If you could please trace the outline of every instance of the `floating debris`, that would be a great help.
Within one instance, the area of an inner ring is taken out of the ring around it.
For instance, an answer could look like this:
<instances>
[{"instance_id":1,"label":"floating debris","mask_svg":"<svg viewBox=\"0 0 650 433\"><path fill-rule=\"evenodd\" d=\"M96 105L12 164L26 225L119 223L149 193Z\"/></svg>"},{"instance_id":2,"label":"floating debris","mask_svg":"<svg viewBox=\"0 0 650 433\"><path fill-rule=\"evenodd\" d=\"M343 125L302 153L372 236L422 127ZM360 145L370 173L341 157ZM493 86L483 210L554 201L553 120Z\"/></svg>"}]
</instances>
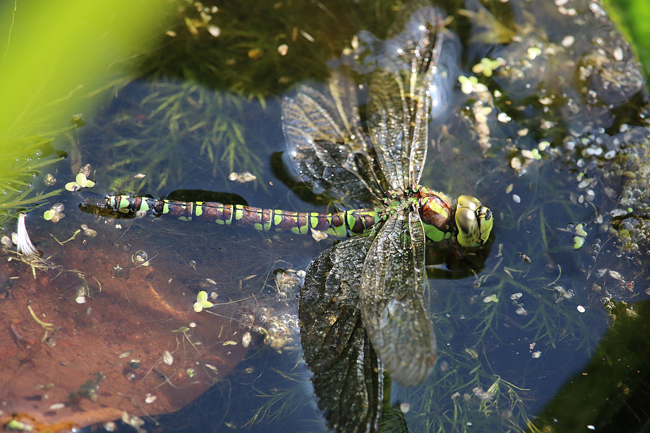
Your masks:
<instances>
[{"instance_id":1,"label":"floating debris","mask_svg":"<svg viewBox=\"0 0 650 433\"><path fill-rule=\"evenodd\" d=\"M44 178L44 182L45 186L52 186L57 183L55 182L57 181L55 177L52 174L48 173L47 173Z\"/></svg>"},{"instance_id":2,"label":"floating debris","mask_svg":"<svg viewBox=\"0 0 650 433\"><path fill-rule=\"evenodd\" d=\"M326 232L317 230L312 228L311 231L312 238L318 242L319 242L328 238L328 234Z\"/></svg>"},{"instance_id":3,"label":"floating debris","mask_svg":"<svg viewBox=\"0 0 650 433\"><path fill-rule=\"evenodd\" d=\"M63 203L55 203L51 208L44 213L43 218L47 221L51 221L55 224L65 217L64 211L65 207Z\"/></svg>"},{"instance_id":4,"label":"floating debris","mask_svg":"<svg viewBox=\"0 0 650 433\"><path fill-rule=\"evenodd\" d=\"M286 300L295 295L299 290L304 278L304 272L302 273L290 269L288 270L279 269L274 272L274 276L277 292L277 298L282 301Z\"/></svg>"},{"instance_id":5,"label":"floating debris","mask_svg":"<svg viewBox=\"0 0 650 433\"><path fill-rule=\"evenodd\" d=\"M145 251L141 250L138 251L132 254L131 259L132 263L136 264L137 265L144 265L148 260L148 255Z\"/></svg>"},{"instance_id":6,"label":"floating debris","mask_svg":"<svg viewBox=\"0 0 650 433\"><path fill-rule=\"evenodd\" d=\"M84 235L91 237L95 237L97 234L97 233L94 229L90 229L87 225L83 224L80 226L83 231Z\"/></svg>"},{"instance_id":7,"label":"floating debris","mask_svg":"<svg viewBox=\"0 0 650 433\"><path fill-rule=\"evenodd\" d=\"M5 423L5 428L9 430L23 431L27 432L31 432L34 430L34 426L30 424L16 420L17 419L13 419L6 424Z\"/></svg>"},{"instance_id":8,"label":"floating debris","mask_svg":"<svg viewBox=\"0 0 650 433\"><path fill-rule=\"evenodd\" d=\"M584 228L583 224L579 224L575 226L575 231L578 236L585 237L587 236L587 233L584 229Z\"/></svg>"},{"instance_id":9,"label":"floating debris","mask_svg":"<svg viewBox=\"0 0 650 433\"><path fill-rule=\"evenodd\" d=\"M524 253L523 252L519 252L518 254L521 259L526 263L530 264L532 263L532 259Z\"/></svg>"},{"instance_id":10,"label":"floating debris","mask_svg":"<svg viewBox=\"0 0 650 433\"><path fill-rule=\"evenodd\" d=\"M209 33L215 38L220 36L220 32L221 32L220 28L214 25L209 25L207 28Z\"/></svg>"},{"instance_id":11,"label":"floating debris","mask_svg":"<svg viewBox=\"0 0 650 433\"><path fill-rule=\"evenodd\" d=\"M173 355L168 351L167 350L163 352L163 362L167 365L172 365L174 361Z\"/></svg>"},{"instance_id":12,"label":"floating debris","mask_svg":"<svg viewBox=\"0 0 650 433\"><path fill-rule=\"evenodd\" d=\"M126 358L130 356L132 352L132 350L128 350L118 355L119 360L120 359Z\"/></svg>"},{"instance_id":13,"label":"floating debris","mask_svg":"<svg viewBox=\"0 0 650 433\"><path fill-rule=\"evenodd\" d=\"M84 286L80 286L77 290L76 299L75 297L75 302L79 304L83 304L86 303L87 288Z\"/></svg>"},{"instance_id":14,"label":"floating debris","mask_svg":"<svg viewBox=\"0 0 650 433\"><path fill-rule=\"evenodd\" d=\"M124 411L121 418L122 422L132 427L139 433L146 433L146 430L141 427L146 423L143 419L139 417L134 415L130 415L125 411Z\"/></svg>"},{"instance_id":15,"label":"floating debris","mask_svg":"<svg viewBox=\"0 0 650 433\"><path fill-rule=\"evenodd\" d=\"M306 39L310 42L315 42L315 38L314 38L308 33L302 30L300 30L300 34Z\"/></svg>"},{"instance_id":16,"label":"floating debris","mask_svg":"<svg viewBox=\"0 0 650 433\"><path fill-rule=\"evenodd\" d=\"M483 301L485 303L490 303L492 302L497 303L499 302L498 297L495 293L484 298Z\"/></svg>"},{"instance_id":17,"label":"floating debris","mask_svg":"<svg viewBox=\"0 0 650 433\"><path fill-rule=\"evenodd\" d=\"M36 248L31 241L26 228L25 217L25 213L20 213L18 219L17 232L14 241L17 247L17 251L22 254L29 257L38 257L38 252Z\"/></svg>"},{"instance_id":18,"label":"floating debris","mask_svg":"<svg viewBox=\"0 0 650 433\"><path fill-rule=\"evenodd\" d=\"M625 281L625 280L624 276L620 273L616 271L612 270L609 270L608 273L610 277L616 280L621 281Z\"/></svg>"},{"instance_id":19,"label":"floating debris","mask_svg":"<svg viewBox=\"0 0 650 433\"><path fill-rule=\"evenodd\" d=\"M194 304L193 307L194 311L198 313L202 311L204 309L211 308L214 304L211 302L207 300L208 296L206 291L200 291L197 296L197 300Z\"/></svg>"},{"instance_id":20,"label":"floating debris","mask_svg":"<svg viewBox=\"0 0 650 433\"><path fill-rule=\"evenodd\" d=\"M84 188L89 188L94 186L95 182L88 180L86 175L83 173L79 173L76 177L76 181L70 182L65 185L65 189L72 192L74 191L78 191Z\"/></svg>"},{"instance_id":21,"label":"floating debris","mask_svg":"<svg viewBox=\"0 0 650 433\"><path fill-rule=\"evenodd\" d=\"M527 159L532 160L539 160L541 159L541 155L539 154L539 150L536 148L532 150L523 149L521 152L522 156Z\"/></svg>"},{"instance_id":22,"label":"floating debris","mask_svg":"<svg viewBox=\"0 0 650 433\"><path fill-rule=\"evenodd\" d=\"M259 48L254 48L248 51L248 57L253 60L256 60L262 57L263 51Z\"/></svg>"},{"instance_id":23,"label":"floating debris","mask_svg":"<svg viewBox=\"0 0 650 433\"><path fill-rule=\"evenodd\" d=\"M252 338L250 332L245 332L243 336L242 337L242 345L245 349L246 348L250 345Z\"/></svg>"},{"instance_id":24,"label":"floating debris","mask_svg":"<svg viewBox=\"0 0 650 433\"><path fill-rule=\"evenodd\" d=\"M510 167L517 171L520 171L522 167L522 160L517 157L515 157L510 160Z\"/></svg>"},{"instance_id":25,"label":"floating debris","mask_svg":"<svg viewBox=\"0 0 650 433\"><path fill-rule=\"evenodd\" d=\"M29 312L30 312L31 317L42 327L48 331L53 331L54 329L54 324L45 322L39 319L36 315L31 306L32 305L28 305L27 307Z\"/></svg>"},{"instance_id":26,"label":"floating debris","mask_svg":"<svg viewBox=\"0 0 650 433\"><path fill-rule=\"evenodd\" d=\"M567 48L571 47L574 43L575 41L575 37L571 35L567 35L569 36L565 36L561 42L561 45L566 48Z\"/></svg>"},{"instance_id":27,"label":"floating debris","mask_svg":"<svg viewBox=\"0 0 650 433\"><path fill-rule=\"evenodd\" d=\"M231 181L235 181L239 183L245 183L253 181L254 181L258 178L256 176L249 172L245 172L240 174L235 172L232 172L229 176L229 180Z\"/></svg>"},{"instance_id":28,"label":"floating debris","mask_svg":"<svg viewBox=\"0 0 650 433\"><path fill-rule=\"evenodd\" d=\"M573 290L569 289L570 290L566 290L561 286L554 286L553 289L555 292L555 303L558 303L565 300L569 300L573 298L574 294Z\"/></svg>"},{"instance_id":29,"label":"floating debris","mask_svg":"<svg viewBox=\"0 0 650 433\"><path fill-rule=\"evenodd\" d=\"M466 94L471 94L474 89L474 88L478 83L478 79L474 76L467 77L462 75L458 77L458 80L461 85L461 91Z\"/></svg>"},{"instance_id":30,"label":"floating debris","mask_svg":"<svg viewBox=\"0 0 650 433\"><path fill-rule=\"evenodd\" d=\"M482 391L484 390L480 387L474 387L472 391L474 395L483 401L491 401L494 397L494 393L487 391Z\"/></svg>"},{"instance_id":31,"label":"floating debris","mask_svg":"<svg viewBox=\"0 0 650 433\"><path fill-rule=\"evenodd\" d=\"M499 60L491 60L487 58L483 58L480 62L472 67L472 72L478 74L482 74L486 77L491 77L494 70L495 70L501 65Z\"/></svg>"},{"instance_id":32,"label":"floating debris","mask_svg":"<svg viewBox=\"0 0 650 433\"><path fill-rule=\"evenodd\" d=\"M504 112L502 112L497 115L497 120L503 123L507 123L511 121L512 120L510 116L509 116Z\"/></svg>"},{"instance_id":33,"label":"floating debris","mask_svg":"<svg viewBox=\"0 0 650 433\"><path fill-rule=\"evenodd\" d=\"M542 54L542 50L538 47L535 46L528 48L527 53L529 60L533 60Z\"/></svg>"},{"instance_id":34,"label":"floating debris","mask_svg":"<svg viewBox=\"0 0 650 433\"><path fill-rule=\"evenodd\" d=\"M585 240L586 239L580 236L574 236L573 239L573 248L576 249L580 249L584 244Z\"/></svg>"}]
</instances>

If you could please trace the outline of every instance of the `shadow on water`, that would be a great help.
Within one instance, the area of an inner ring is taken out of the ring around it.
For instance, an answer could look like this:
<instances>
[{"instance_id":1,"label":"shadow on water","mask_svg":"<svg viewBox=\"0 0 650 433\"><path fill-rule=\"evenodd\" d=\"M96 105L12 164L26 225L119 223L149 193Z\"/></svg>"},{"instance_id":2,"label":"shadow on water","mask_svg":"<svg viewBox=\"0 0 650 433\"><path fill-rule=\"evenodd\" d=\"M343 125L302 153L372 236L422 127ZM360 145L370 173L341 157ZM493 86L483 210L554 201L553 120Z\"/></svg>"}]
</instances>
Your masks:
<instances>
[{"instance_id":1,"label":"shadow on water","mask_svg":"<svg viewBox=\"0 0 650 433\"><path fill-rule=\"evenodd\" d=\"M418 387L400 387L379 359L366 331L358 291L340 281L359 281L374 233L347 241L215 224L200 224L153 217L116 219L78 211L79 197L65 192L29 214L26 225L43 258L30 263L5 248L0 273L0 309L3 313L0 363L1 401L11 401L0 415L25 414L20 422L56 424L62 429L123 418L124 422L102 426L127 431L127 424L151 431L323 431L328 425L347 431L438 431L637 431L647 424L646 354L648 197L648 102L643 79L627 45L596 2L444 2L446 31L432 90L434 104L421 183L454 196L473 194L494 212L494 230L487 245L473 250L430 244L426 250L426 301L438 346L434 370ZM391 3L331 3L259 6L184 5L166 47L149 54L141 66L150 80L125 79L107 100L107 108L76 131L74 152L92 165L93 194L140 193L187 201L211 201L293 211L324 212L365 197L337 196L327 184L314 185L297 180L283 139L280 92L307 79L318 92L326 92L323 81L336 63L360 84L360 120L366 128L372 121L372 77L405 42L388 30L398 13ZM71 179L67 160L44 170L35 183L46 195L58 188L46 182L48 173L59 179L58 189ZM45 210L56 210L56 223L42 219ZM51 146L71 150L61 140Z\"/></svg>"}]
</instances>

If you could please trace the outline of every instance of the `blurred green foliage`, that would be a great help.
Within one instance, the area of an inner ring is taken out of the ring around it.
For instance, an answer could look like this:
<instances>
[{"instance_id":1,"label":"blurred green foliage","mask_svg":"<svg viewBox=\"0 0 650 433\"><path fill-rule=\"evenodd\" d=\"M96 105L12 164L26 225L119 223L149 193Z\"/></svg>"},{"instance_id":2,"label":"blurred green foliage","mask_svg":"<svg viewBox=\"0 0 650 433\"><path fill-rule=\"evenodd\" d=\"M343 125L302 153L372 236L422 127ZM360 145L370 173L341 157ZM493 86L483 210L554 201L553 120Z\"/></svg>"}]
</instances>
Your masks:
<instances>
[{"instance_id":1,"label":"blurred green foliage","mask_svg":"<svg viewBox=\"0 0 650 433\"><path fill-rule=\"evenodd\" d=\"M620 31L623 33L632 46L642 64L646 77L650 76L650 3L646 0L603 0L608 12Z\"/></svg>"},{"instance_id":2,"label":"blurred green foliage","mask_svg":"<svg viewBox=\"0 0 650 433\"><path fill-rule=\"evenodd\" d=\"M3 43L0 52L0 92L3 102L0 108L0 214L0 225L6 222L9 212L37 203L40 198L33 196L43 192L32 190L33 180L43 167L59 159L49 144L57 137L69 144L71 137L68 130L81 124L78 119L71 124L71 120L77 113L88 113L94 101L86 96L115 79L129 73L129 59L146 51L163 32L169 3L161 0L134 2L126 0L102 0L90 2L75 0L63 3L51 2L21 2L16 0L0 4L0 39ZM55 193L53 187L46 195Z\"/></svg>"}]
</instances>

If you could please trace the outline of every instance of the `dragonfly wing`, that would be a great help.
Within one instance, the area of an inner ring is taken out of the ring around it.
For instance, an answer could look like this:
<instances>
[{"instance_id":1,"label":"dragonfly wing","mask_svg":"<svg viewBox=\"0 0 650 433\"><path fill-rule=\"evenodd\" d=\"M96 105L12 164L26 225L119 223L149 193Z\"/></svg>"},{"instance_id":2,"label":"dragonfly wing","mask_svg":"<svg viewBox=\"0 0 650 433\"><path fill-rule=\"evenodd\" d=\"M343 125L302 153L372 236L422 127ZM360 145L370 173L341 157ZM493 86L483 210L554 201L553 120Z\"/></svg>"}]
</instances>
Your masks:
<instances>
[{"instance_id":1,"label":"dragonfly wing","mask_svg":"<svg viewBox=\"0 0 650 433\"><path fill-rule=\"evenodd\" d=\"M379 181L375 173L378 171L373 158L374 151L360 125L355 89L350 80L341 73L335 71L329 81L327 90L322 92L305 85L300 86L296 95L283 99L282 110L283 120L282 125L290 157L295 163L303 180L310 182L317 193L325 192L337 198L344 199L356 207L362 207L376 201L382 196Z\"/></svg>"},{"instance_id":2,"label":"dragonfly wing","mask_svg":"<svg viewBox=\"0 0 650 433\"><path fill-rule=\"evenodd\" d=\"M358 289L361 277L361 271L371 240L367 235L346 240L325 251L313 261L307 272L303 289L300 296L299 315L301 326L301 339L305 359L314 375L312 382L318 401L331 430L339 432L363 432L376 430L381 412L383 389L383 371L364 328L359 307Z\"/></svg>"},{"instance_id":3,"label":"dragonfly wing","mask_svg":"<svg viewBox=\"0 0 650 433\"><path fill-rule=\"evenodd\" d=\"M440 10L429 6L417 7L411 14L403 13L404 19L397 22L391 29L386 46L386 57L379 65L371 80L370 89L371 99L368 105L368 116L370 136L378 157L379 163L391 189L396 190L419 184L427 149L428 120L431 102L430 89L438 60L442 43L442 16Z\"/></svg>"},{"instance_id":4,"label":"dragonfly wing","mask_svg":"<svg viewBox=\"0 0 650 433\"><path fill-rule=\"evenodd\" d=\"M360 304L363 321L375 350L392 379L403 386L414 386L424 381L432 370L436 354L436 344L435 337L424 298L426 286L424 229L417 211L410 211L407 205L390 216L378 233L368 251L361 273Z\"/></svg>"}]
</instances>

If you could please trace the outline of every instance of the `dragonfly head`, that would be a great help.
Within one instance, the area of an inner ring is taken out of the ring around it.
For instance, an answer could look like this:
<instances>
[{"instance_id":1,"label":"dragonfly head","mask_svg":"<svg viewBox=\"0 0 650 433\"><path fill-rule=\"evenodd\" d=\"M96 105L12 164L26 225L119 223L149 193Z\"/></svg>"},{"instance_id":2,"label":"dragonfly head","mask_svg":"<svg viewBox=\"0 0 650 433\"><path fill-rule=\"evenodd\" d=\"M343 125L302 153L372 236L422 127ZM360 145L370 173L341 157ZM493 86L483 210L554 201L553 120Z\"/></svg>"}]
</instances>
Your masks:
<instances>
[{"instance_id":1,"label":"dragonfly head","mask_svg":"<svg viewBox=\"0 0 650 433\"><path fill-rule=\"evenodd\" d=\"M490 209L482 205L480 201L474 197L463 195L458 198L455 214L455 220L458 231L457 238L460 245L466 247L483 244L488 241L493 225L493 217Z\"/></svg>"}]
</instances>

